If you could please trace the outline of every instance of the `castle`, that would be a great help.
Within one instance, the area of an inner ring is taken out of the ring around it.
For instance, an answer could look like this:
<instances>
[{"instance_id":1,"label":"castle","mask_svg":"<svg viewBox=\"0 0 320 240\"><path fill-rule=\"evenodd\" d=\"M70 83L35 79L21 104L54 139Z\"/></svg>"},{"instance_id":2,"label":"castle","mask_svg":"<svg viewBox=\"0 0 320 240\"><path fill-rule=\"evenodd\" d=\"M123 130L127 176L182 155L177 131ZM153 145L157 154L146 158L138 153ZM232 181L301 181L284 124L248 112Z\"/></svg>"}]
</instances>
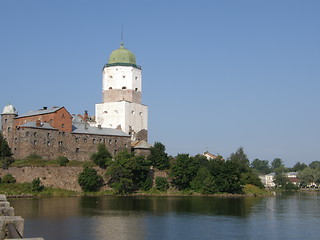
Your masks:
<instances>
[{"instance_id":1,"label":"castle","mask_svg":"<svg viewBox=\"0 0 320 240\"><path fill-rule=\"evenodd\" d=\"M3 136L7 141L13 153L13 157L17 159L22 159L32 154L36 154L48 159L53 159L63 155L70 160L77 160L84 161L89 159L90 154L96 152L97 144L104 144L110 153L114 155L123 150L133 151L141 155L146 155L150 146L147 142L148 130L148 106L141 104L142 92L142 74L141 67L136 64L135 55L121 43L120 48L113 51L110 56L108 63L104 65L103 69L102 86L102 103L96 104L95 117L90 118L87 112L82 115L71 115L65 107L55 107L49 108L45 107L19 116L13 104L5 106L1 115L1 128Z\"/></svg>"}]
</instances>

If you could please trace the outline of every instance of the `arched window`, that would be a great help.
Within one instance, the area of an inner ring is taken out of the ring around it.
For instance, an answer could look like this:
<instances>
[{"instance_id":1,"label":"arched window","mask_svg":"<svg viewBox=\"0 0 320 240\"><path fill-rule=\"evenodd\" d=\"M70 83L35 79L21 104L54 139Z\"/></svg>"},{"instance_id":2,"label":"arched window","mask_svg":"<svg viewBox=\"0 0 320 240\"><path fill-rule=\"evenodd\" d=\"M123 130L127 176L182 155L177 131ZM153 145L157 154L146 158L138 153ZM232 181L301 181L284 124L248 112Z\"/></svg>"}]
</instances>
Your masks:
<instances>
[{"instance_id":1,"label":"arched window","mask_svg":"<svg viewBox=\"0 0 320 240\"><path fill-rule=\"evenodd\" d=\"M126 86L123 86L122 89L126 89Z\"/></svg>"}]
</instances>

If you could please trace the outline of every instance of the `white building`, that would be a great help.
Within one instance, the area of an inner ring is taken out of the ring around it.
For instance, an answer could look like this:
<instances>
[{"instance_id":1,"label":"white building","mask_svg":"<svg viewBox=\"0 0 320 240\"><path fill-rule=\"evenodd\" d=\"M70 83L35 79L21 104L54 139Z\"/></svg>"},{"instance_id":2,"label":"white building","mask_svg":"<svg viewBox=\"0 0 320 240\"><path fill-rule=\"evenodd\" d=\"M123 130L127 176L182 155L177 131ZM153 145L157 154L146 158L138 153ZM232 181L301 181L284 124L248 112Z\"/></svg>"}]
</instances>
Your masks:
<instances>
[{"instance_id":1,"label":"white building","mask_svg":"<svg viewBox=\"0 0 320 240\"><path fill-rule=\"evenodd\" d=\"M132 140L143 140L147 141L148 119L148 107L142 104L142 74L141 67L136 64L135 56L132 52L125 48L122 42L120 48L113 51L110 56L108 62L103 68L102 91L102 103L96 104L96 124L106 128L115 128L120 129L130 135Z\"/></svg>"},{"instance_id":2,"label":"white building","mask_svg":"<svg viewBox=\"0 0 320 240\"><path fill-rule=\"evenodd\" d=\"M266 175L265 176L265 187L270 188L271 188L275 187L274 178L275 180L275 173L270 173Z\"/></svg>"}]
</instances>

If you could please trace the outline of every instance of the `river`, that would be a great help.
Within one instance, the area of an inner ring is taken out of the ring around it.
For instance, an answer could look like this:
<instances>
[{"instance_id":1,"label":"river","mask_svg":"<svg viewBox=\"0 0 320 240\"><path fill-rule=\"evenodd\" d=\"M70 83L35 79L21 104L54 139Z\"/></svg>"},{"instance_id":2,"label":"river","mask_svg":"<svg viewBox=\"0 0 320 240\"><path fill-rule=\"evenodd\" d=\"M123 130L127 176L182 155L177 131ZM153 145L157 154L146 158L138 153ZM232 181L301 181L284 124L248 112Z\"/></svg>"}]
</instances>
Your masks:
<instances>
[{"instance_id":1,"label":"river","mask_svg":"<svg viewBox=\"0 0 320 240\"><path fill-rule=\"evenodd\" d=\"M287 193L279 193L272 197L230 197L226 198L218 197L118 197L114 196L102 197L77 197L29 199L8 199L15 210L15 215L25 218L25 237L42 237L46 240L87 240L104 239L121 240L150 239L154 240L161 239L169 240L178 239L209 239L226 240L239 239L243 240L278 239L289 240L300 239L320 239L320 192L303 192Z\"/></svg>"}]
</instances>

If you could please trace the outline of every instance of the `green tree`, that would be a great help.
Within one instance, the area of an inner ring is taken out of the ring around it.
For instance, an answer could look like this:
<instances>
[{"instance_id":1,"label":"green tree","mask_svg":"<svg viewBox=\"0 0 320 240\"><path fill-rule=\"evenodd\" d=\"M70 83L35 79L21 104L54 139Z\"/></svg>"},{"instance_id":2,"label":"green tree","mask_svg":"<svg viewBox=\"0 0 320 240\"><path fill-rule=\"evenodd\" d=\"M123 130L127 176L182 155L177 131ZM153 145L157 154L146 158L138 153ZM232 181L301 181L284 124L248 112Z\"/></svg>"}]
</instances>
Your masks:
<instances>
[{"instance_id":1,"label":"green tree","mask_svg":"<svg viewBox=\"0 0 320 240\"><path fill-rule=\"evenodd\" d=\"M191 189L197 192L199 192L205 194L212 194L217 192L217 188L214 179L207 168L205 167L201 167L198 171L196 176L195 177L190 183Z\"/></svg>"},{"instance_id":2,"label":"green tree","mask_svg":"<svg viewBox=\"0 0 320 240\"><path fill-rule=\"evenodd\" d=\"M83 171L79 174L78 179L78 183L83 191L86 192L91 192L98 191L103 185L103 178L99 175L98 174L96 170L90 167L84 167Z\"/></svg>"},{"instance_id":3,"label":"green tree","mask_svg":"<svg viewBox=\"0 0 320 240\"><path fill-rule=\"evenodd\" d=\"M240 171L243 172L248 170L249 168L249 164L250 164L249 160L244 152L243 148L241 146L236 152L231 154L228 160L238 165Z\"/></svg>"},{"instance_id":4,"label":"green tree","mask_svg":"<svg viewBox=\"0 0 320 240\"><path fill-rule=\"evenodd\" d=\"M279 158L276 158L272 161L271 166L272 170L276 170L275 169L280 167L284 167L283 161Z\"/></svg>"},{"instance_id":5,"label":"green tree","mask_svg":"<svg viewBox=\"0 0 320 240\"><path fill-rule=\"evenodd\" d=\"M251 167L255 169L259 172L265 174L267 174L271 172L271 168L270 168L268 160L266 160L254 159L251 164Z\"/></svg>"},{"instance_id":6,"label":"green tree","mask_svg":"<svg viewBox=\"0 0 320 240\"><path fill-rule=\"evenodd\" d=\"M243 193L243 187L241 184L241 173L239 168L239 164L233 161L227 160L228 161L215 160L211 160L208 167L210 172L213 177L215 183L216 191L216 192L225 193Z\"/></svg>"},{"instance_id":7,"label":"green tree","mask_svg":"<svg viewBox=\"0 0 320 240\"><path fill-rule=\"evenodd\" d=\"M111 161L112 161L112 157L111 155L106 148L104 144L98 144L97 148L97 152L91 155L91 157L90 157L93 162L101 168L104 168L104 170Z\"/></svg>"},{"instance_id":8,"label":"green tree","mask_svg":"<svg viewBox=\"0 0 320 240\"><path fill-rule=\"evenodd\" d=\"M309 167L313 169L320 168L320 161L314 161L310 163L309 166Z\"/></svg>"},{"instance_id":9,"label":"green tree","mask_svg":"<svg viewBox=\"0 0 320 240\"><path fill-rule=\"evenodd\" d=\"M190 188L190 183L196 175L197 172L199 168L199 162L187 154L178 154L176 157L175 163L172 169L171 175L173 179L172 178L172 183L179 189L186 189Z\"/></svg>"},{"instance_id":10,"label":"green tree","mask_svg":"<svg viewBox=\"0 0 320 240\"><path fill-rule=\"evenodd\" d=\"M150 166L150 162L142 157L138 156L133 156L135 155L125 150L120 152L116 155L115 160L111 162L110 166L107 171L107 175L111 178L108 183L113 189L119 193L127 193L132 192L138 189L149 190L152 186L152 182L149 173Z\"/></svg>"},{"instance_id":11,"label":"green tree","mask_svg":"<svg viewBox=\"0 0 320 240\"><path fill-rule=\"evenodd\" d=\"M163 177L156 177L156 188L161 191L163 191L163 192L168 190L169 186L169 184L167 178Z\"/></svg>"},{"instance_id":12,"label":"green tree","mask_svg":"<svg viewBox=\"0 0 320 240\"><path fill-rule=\"evenodd\" d=\"M168 154L164 151L166 150L164 145L163 144L159 142L155 142L154 147L153 145L150 149L150 155L148 156L148 160L150 161L153 166L161 170L168 169L170 165L169 164L169 159Z\"/></svg>"},{"instance_id":13,"label":"green tree","mask_svg":"<svg viewBox=\"0 0 320 240\"><path fill-rule=\"evenodd\" d=\"M4 175L2 179L2 183L15 183L16 181L16 180L11 174L8 174Z\"/></svg>"},{"instance_id":14,"label":"green tree","mask_svg":"<svg viewBox=\"0 0 320 240\"><path fill-rule=\"evenodd\" d=\"M301 171L308 167L305 163L302 163L298 162L293 166L294 167L290 170L296 172Z\"/></svg>"},{"instance_id":15,"label":"green tree","mask_svg":"<svg viewBox=\"0 0 320 240\"><path fill-rule=\"evenodd\" d=\"M315 169L307 167L308 168L306 168L299 172L298 173L297 177L299 178L300 182L300 186L305 187L308 185L315 183L320 183L320 169L318 168Z\"/></svg>"},{"instance_id":16,"label":"green tree","mask_svg":"<svg viewBox=\"0 0 320 240\"><path fill-rule=\"evenodd\" d=\"M31 185L31 191L37 192L41 192L44 188L44 187L41 183L40 179L38 178L36 178L32 180Z\"/></svg>"},{"instance_id":17,"label":"green tree","mask_svg":"<svg viewBox=\"0 0 320 240\"><path fill-rule=\"evenodd\" d=\"M14 161L12 157L12 153L7 141L3 137L2 133L0 131L0 156L1 164L3 169L7 169L13 162Z\"/></svg>"}]
</instances>

